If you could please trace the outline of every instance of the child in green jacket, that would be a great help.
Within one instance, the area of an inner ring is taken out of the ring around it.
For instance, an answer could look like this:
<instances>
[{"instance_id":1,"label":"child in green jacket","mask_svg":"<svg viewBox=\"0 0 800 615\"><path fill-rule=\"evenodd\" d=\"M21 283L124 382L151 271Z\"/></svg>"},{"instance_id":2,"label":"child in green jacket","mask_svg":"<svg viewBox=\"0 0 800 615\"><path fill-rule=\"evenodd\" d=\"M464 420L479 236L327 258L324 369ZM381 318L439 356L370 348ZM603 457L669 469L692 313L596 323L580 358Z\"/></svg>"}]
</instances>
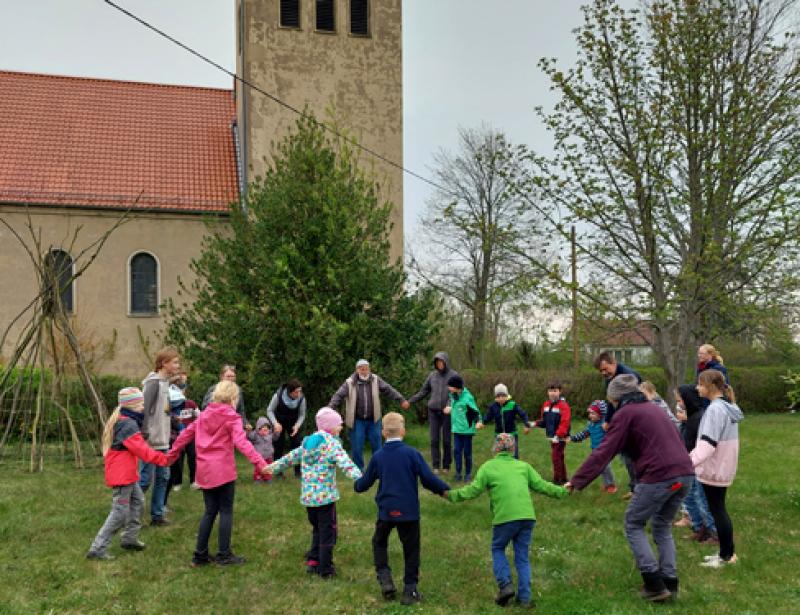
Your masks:
<instances>
[{"instance_id":1,"label":"child in green jacket","mask_svg":"<svg viewBox=\"0 0 800 615\"><path fill-rule=\"evenodd\" d=\"M505 606L516 595L512 580L510 566L505 554L505 549L509 542L513 542L515 565L518 577L517 602L522 606L531 606L531 572L529 560L529 553L536 516L528 490L535 491L558 499L567 496L567 490L544 480L528 463L513 458L515 443L513 435L502 432L496 436L494 448L495 457L480 467L473 482L457 490L450 490L446 495L452 503L476 498L488 489L490 500L490 507L493 514L493 532L491 548L494 574L499 590L495 599L496 605Z\"/></svg>"},{"instance_id":2,"label":"child in green jacket","mask_svg":"<svg viewBox=\"0 0 800 615\"><path fill-rule=\"evenodd\" d=\"M443 410L444 414L451 414L451 429L454 439L454 453L456 472L454 480L459 481L463 479L467 481L471 481L472 463L472 440L476 432L476 425L480 418L478 407L471 393L466 389L462 376L454 375L448 379L449 399L448 406ZM462 476L462 455L463 457L465 472Z\"/></svg>"}]
</instances>

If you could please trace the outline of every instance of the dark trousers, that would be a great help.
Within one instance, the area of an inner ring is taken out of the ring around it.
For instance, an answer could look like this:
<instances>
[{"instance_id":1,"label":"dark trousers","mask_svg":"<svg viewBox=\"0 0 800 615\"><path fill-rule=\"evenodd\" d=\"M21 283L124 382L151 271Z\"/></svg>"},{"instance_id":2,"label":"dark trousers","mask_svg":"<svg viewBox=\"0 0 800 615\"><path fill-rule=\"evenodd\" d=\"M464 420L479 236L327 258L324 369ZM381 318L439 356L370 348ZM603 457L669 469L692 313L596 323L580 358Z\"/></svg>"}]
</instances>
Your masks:
<instances>
[{"instance_id":1,"label":"dark trousers","mask_svg":"<svg viewBox=\"0 0 800 615\"><path fill-rule=\"evenodd\" d=\"M471 475L472 469L472 446L473 434L454 434L454 452L456 472L459 476L462 471L462 455L463 457L464 475Z\"/></svg>"},{"instance_id":2,"label":"dark trousers","mask_svg":"<svg viewBox=\"0 0 800 615\"><path fill-rule=\"evenodd\" d=\"M315 565L311 562L317 562L317 569L320 575L328 575L334 573L333 556L333 550L337 540L337 522L335 502L317 507L307 507L307 516L312 528L312 540L310 549L306 552L306 558L310 565Z\"/></svg>"},{"instance_id":3,"label":"dark trousers","mask_svg":"<svg viewBox=\"0 0 800 615\"><path fill-rule=\"evenodd\" d=\"M715 523L720 544L720 549L719 554L722 559L728 560L735 554L735 548L733 538L733 525L725 505L727 487L720 487L702 484L709 508Z\"/></svg>"},{"instance_id":4,"label":"dark trousers","mask_svg":"<svg viewBox=\"0 0 800 615\"><path fill-rule=\"evenodd\" d=\"M566 442L560 441L557 443L551 443L551 456L553 467L553 482L556 484L565 484L568 480L565 459L565 452Z\"/></svg>"},{"instance_id":5,"label":"dark trousers","mask_svg":"<svg viewBox=\"0 0 800 615\"><path fill-rule=\"evenodd\" d=\"M387 572L391 573L388 558L388 540L392 529L396 528L403 549L404 565L404 586L416 586L419 577L420 557L420 521L407 521L401 522L378 520L376 523L372 541L375 568L378 575Z\"/></svg>"},{"instance_id":6,"label":"dark trousers","mask_svg":"<svg viewBox=\"0 0 800 615\"><path fill-rule=\"evenodd\" d=\"M431 456L432 466L435 470L441 468L446 469L450 469L452 452L451 443L451 419L450 415L446 415L440 410L429 410L428 417L430 438L431 442Z\"/></svg>"},{"instance_id":7,"label":"dark trousers","mask_svg":"<svg viewBox=\"0 0 800 615\"><path fill-rule=\"evenodd\" d=\"M235 491L235 480L211 489L203 489L203 495L205 507L205 511L199 526L195 554L195 559L207 559L209 538L217 515L219 515L218 538L218 553L223 556L232 553L230 547L233 519L233 507Z\"/></svg>"},{"instance_id":8,"label":"dark trousers","mask_svg":"<svg viewBox=\"0 0 800 615\"><path fill-rule=\"evenodd\" d=\"M290 433L296 419L292 420L286 417L283 417L276 415L276 419L280 422L283 428L277 440L274 441L274 459L278 459L288 452L300 446L302 442L302 435L298 429L298 433L291 437ZM300 465L294 465L294 472L296 476L300 476Z\"/></svg>"}]
</instances>

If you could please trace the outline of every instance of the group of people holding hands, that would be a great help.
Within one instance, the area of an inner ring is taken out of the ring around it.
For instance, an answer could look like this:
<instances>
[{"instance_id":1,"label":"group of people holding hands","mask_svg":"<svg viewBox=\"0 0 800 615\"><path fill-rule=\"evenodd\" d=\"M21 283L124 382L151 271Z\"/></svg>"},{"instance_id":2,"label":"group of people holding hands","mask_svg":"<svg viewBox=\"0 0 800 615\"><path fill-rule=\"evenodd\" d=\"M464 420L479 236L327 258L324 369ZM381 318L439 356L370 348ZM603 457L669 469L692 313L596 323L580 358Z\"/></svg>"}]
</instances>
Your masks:
<instances>
[{"instance_id":1,"label":"group of people holding hands","mask_svg":"<svg viewBox=\"0 0 800 615\"><path fill-rule=\"evenodd\" d=\"M495 398L483 416L462 377L451 368L446 352L435 354L433 369L418 392L407 399L377 375L364 358L315 417L315 432L301 437L307 410L301 383L292 378L277 391L253 429L245 420L243 398L230 365L223 368L220 381L209 390L201 410L180 428L171 446L163 417L171 414L170 381L181 369L177 352L169 347L157 353L154 372L143 382L143 390L131 387L119 391L119 403L103 432L106 483L113 489L112 509L86 555L91 559L109 559L108 548L115 533L122 528L122 548L141 551L145 546L138 538L144 499L141 481L155 475L151 513L154 525L164 525L163 502L156 497L163 472L193 446L196 466L194 481L203 494L205 509L199 528L191 566L242 564L245 560L230 548L236 475L235 448L254 465L254 480L267 481L293 467L301 482L301 501L312 529L311 546L305 555L306 571L327 580L337 574L332 556L337 539L337 467L355 483L355 492L367 492L376 481L378 514L372 539L373 559L381 594L388 600L398 595L388 560L388 537L395 528L403 546L404 565L402 604L419 602L420 528L418 484L454 503L489 494L493 518L491 550L498 604L532 605L529 552L536 520L530 490L558 499L583 489L602 473L605 492L617 492L610 463L619 454L628 468L632 488L624 522L627 539L643 579L642 598L655 602L677 597L678 579L672 524L686 495L694 499L687 512L706 526L712 517L720 548L702 564L717 568L735 563L732 525L725 507L726 488L733 482L738 454L738 424L743 418L717 354L700 361L697 385L686 385L677 392L684 424L653 391L642 385L639 374L602 352L594 363L606 380L606 400L595 400L589 407L586 428L571 435L571 411L557 382L550 383L538 418L532 422L501 382L494 387ZM418 450L404 443L405 420L399 412L382 413L381 396L397 401L403 409L427 397L432 468ZM533 427L543 427L551 445L553 482L545 481L531 465L519 459L518 424L526 433ZM493 422L495 427L494 456L472 473L472 440L476 431ZM565 444L590 440L593 451L569 480L564 459ZM211 556L207 543L218 516L218 554ZM505 549L512 542L518 583L515 588ZM351 456L345 452L339 436L344 426L350 430ZM446 482L452 461L455 465L454 481L468 483L455 489ZM656 559L644 530L648 520L658 552ZM365 468L362 449L368 439L373 454ZM683 399L691 388L700 401Z\"/></svg>"}]
</instances>

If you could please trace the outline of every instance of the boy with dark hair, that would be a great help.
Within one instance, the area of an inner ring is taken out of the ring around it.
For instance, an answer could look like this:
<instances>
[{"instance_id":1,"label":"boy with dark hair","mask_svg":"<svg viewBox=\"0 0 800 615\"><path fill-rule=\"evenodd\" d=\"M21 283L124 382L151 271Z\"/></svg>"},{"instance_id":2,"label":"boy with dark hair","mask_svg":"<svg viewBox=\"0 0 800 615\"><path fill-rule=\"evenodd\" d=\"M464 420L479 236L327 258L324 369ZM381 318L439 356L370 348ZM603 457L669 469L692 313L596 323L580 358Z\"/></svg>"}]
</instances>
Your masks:
<instances>
[{"instance_id":1,"label":"boy with dark hair","mask_svg":"<svg viewBox=\"0 0 800 615\"><path fill-rule=\"evenodd\" d=\"M534 426L544 428L547 437L551 442L551 457L553 465L553 482L558 485L564 485L568 480L565 459L565 453L566 441L569 437L571 416L571 408L561 394L561 383L552 381L547 387L548 400L544 402L541 411L540 419L534 423Z\"/></svg>"},{"instance_id":2,"label":"boy with dark hair","mask_svg":"<svg viewBox=\"0 0 800 615\"><path fill-rule=\"evenodd\" d=\"M372 541L374 561L378 580L384 598L388 600L395 598L396 591L388 561L388 539L392 529L396 529L403 547L404 561L404 589L401 601L405 606L421 601L421 594L417 591L420 557L420 511L418 491L418 480L427 489L440 496L449 490L449 486L433 474L419 451L403 443L405 433L404 418L399 413L389 412L383 418L382 433L386 441L383 447L372 456L365 472L354 484L355 491L360 493L368 490L377 479L381 482L375 499L378 506L378 516Z\"/></svg>"}]
</instances>

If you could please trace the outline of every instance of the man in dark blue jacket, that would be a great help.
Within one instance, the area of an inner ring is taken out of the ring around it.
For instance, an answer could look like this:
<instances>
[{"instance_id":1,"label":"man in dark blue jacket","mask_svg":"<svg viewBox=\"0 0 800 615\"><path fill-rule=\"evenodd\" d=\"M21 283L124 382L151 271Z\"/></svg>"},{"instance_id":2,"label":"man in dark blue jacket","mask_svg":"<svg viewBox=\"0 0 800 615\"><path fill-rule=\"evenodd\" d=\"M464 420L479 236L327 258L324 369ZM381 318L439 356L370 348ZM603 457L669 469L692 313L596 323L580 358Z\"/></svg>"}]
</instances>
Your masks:
<instances>
[{"instance_id":1,"label":"man in dark blue jacket","mask_svg":"<svg viewBox=\"0 0 800 615\"><path fill-rule=\"evenodd\" d=\"M420 511L418 491L418 480L427 489L440 496L449 490L449 486L433 474L420 452L404 443L405 430L403 417L398 413L390 412L383 417L382 431L386 441L384 446L373 455L362 477L354 483L355 492L366 492L377 479L380 483L375 500L378 506L378 516L372 541L374 560L378 579L384 599L393 599L396 593L388 560L388 539L392 529L396 528L403 547L404 561L404 589L401 604L409 605L420 601L421 596L417 589L420 560Z\"/></svg>"}]
</instances>

